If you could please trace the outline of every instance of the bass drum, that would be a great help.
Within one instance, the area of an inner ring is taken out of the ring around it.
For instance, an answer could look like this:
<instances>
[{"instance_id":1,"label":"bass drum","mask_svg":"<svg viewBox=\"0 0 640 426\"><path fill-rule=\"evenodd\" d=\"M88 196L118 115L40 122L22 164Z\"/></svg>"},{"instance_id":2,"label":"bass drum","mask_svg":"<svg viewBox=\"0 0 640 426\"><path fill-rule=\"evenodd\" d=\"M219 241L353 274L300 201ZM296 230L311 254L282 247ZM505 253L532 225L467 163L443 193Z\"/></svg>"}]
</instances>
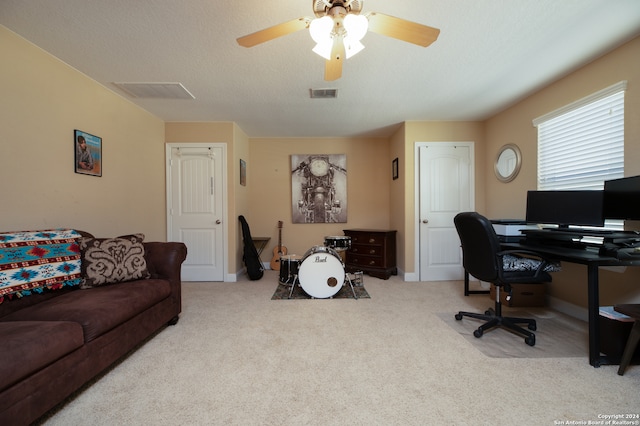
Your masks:
<instances>
[{"instance_id":1,"label":"bass drum","mask_svg":"<svg viewBox=\"0 0 640 426\"><path fill-rule=\"evenodd\" d=\"M340 257L336 251L331 248L322 246L315 246L306 252L302 259L298 276L301 288L310 296L316 298L329 298L336 294L344 284L345 276L344 268Z\"/></svg>"}]
</instances>

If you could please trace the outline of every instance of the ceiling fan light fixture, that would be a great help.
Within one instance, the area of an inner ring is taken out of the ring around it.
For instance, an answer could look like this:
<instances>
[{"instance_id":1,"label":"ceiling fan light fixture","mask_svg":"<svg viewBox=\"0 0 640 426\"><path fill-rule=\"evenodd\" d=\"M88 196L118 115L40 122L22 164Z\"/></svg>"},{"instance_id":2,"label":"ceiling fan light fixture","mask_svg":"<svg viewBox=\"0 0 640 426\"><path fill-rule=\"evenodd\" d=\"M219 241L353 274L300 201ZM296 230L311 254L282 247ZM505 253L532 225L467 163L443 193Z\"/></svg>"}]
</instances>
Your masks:
<instances>
[{"instance_id":1,"label":"ceiling fan light fixture","mask_svg":"<svg viewBox=\"0 0 640 426\"><path fill-rule=\"evenodd\" d=\"M346 58L348 59L358 53L366 47L358 40L351 39L350 37L346 37L344 40Z\"/></svg>"},{"instance_id":2,"label":"ceiling fan light fixture","mask_svg":"<svg viewBox=\"0 0 640 426\"><path fill-rule=\"evenodd\" d=\"M347 36L353 39L359 41L363 39L366 34L368 30L368 19L364 16L350 13L345 16L343 21L344 29L346 30Z\"/></svg>"},{"instance_id":3,"label":"ceiling fan light fixture","mask_svg":"<svg viewBox=\"0 0 640 426\"><path fill-rule=\"evenodd\" d=\"M362 50L364 46L360 41L365 35L368 29L368 19L362 15L348 14L342 19L340 18L341 24L336 25L335 19L328 15L321 18L315 19L309 24L309 32L316 45L312 50L317 54L325 59L330 60L333 46L333 38L337 30L344 34L343 39L347 59L353 56Z\"/></svg>"},{"instance_id":4,"label":"ceiling fan light fixture","mask_svg":"<svg viewBox=\"0 0 640 426\"><path fill-rule=\"evenodd\" d=\"M331 34L333 29L334 23L332 18L328 16L324 16L324 17L312 20L309 26L309 32L313 40L318 44L323 44L331 41Z\"/></svg>"},{"instance_id":5,"label":"ceiling fan light fixture","mask_svg":"<svg viewBox=\"0 0 640 426\"><path fill-rule=\"evenodd\" d=\"M333 43L332 39L330 37L329 39L321 43L316 44L316 45L312 50L313 52L326 59L326 60L330 60L331 58L331 54Z\"/></svg>"},{"instance_id":6,"label":"ceiling fan light fixture","mask_svg":"<svg viewBox=\"0 0 640 426\"><path fill-rule=\"evenodd\" d=\"M309 26L309 32L312 38L316 42L316 46L311 50L328 61L330 59L333 42L332 34L334 25L334 22L332 18L328 16L312 20Z\"/></svg>"}]
</instances>

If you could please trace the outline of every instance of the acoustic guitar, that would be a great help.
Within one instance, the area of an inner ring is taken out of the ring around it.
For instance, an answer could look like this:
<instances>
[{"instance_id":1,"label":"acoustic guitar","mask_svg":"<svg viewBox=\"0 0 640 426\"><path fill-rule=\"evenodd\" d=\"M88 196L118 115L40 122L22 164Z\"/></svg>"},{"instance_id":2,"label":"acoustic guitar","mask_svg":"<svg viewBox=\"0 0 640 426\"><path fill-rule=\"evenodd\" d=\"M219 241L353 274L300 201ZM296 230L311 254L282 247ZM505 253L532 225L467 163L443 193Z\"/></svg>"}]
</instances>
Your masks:
<instances>
[{"instance_id":1,"label":"acoustic guitar","mask_svg":"<svg viewBox=\"0 0 640 426\"><path fill-rule=\"evenodd\" d=\"M270 263L271 270L280 271L280 257L287 254L287 248L282 245L281 236L282 229L283 225L283 221L278 221L278 230L279 234L278 239L278 244L273 250L273 257Z\"/></svg>"}]
</instances>

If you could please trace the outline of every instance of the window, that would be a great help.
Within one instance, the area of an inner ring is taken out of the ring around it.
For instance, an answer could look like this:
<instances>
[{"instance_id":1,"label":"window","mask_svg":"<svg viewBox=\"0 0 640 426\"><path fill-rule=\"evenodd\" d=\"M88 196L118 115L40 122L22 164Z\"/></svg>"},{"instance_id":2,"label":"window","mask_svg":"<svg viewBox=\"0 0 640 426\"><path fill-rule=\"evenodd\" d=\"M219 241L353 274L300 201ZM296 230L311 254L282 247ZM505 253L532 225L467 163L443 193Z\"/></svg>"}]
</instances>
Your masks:
<instances>
[{"instance_id":1,"label":"window","mask_svg":"<svg viewBox=\"0 0 640 426\"><path fill-rule=\"evenodd\" d=\"M538 128L538 190L603 190L605 180L620 178L624 176L624 95L627 81L623 81L534 120L533 125ZM623 221L607 221L607 226L621 229Z\"/></svg>"}]
</instances>

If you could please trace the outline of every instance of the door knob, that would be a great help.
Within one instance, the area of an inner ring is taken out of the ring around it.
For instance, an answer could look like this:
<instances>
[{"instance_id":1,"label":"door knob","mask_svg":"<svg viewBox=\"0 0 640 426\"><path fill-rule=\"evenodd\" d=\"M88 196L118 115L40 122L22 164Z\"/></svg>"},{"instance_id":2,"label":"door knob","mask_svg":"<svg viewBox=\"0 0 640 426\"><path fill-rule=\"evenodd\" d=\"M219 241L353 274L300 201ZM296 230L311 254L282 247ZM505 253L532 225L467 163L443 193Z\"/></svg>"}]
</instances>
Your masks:
<instances>
[{"instance_id":1,"label":"door knob","mask_svg":"<svg viewBox=\"0 0 640 426\"><path fill-rule=\"evenodd\" d=\"M219 220L216 220L216 224L219 224L217 225L221 224L221 220L217 219Z\"/></svg>"},{"instance_id":2,"label":"door knob","mask_svg":"<svg viewBox=\"0 0 640 426\"><path fill-rule=\"evenodd\" d=\"M426 224L429 222L427 221L429 220L425 219L421 221L423 222L422 223Z\"/></svg>"}]
</instances>

